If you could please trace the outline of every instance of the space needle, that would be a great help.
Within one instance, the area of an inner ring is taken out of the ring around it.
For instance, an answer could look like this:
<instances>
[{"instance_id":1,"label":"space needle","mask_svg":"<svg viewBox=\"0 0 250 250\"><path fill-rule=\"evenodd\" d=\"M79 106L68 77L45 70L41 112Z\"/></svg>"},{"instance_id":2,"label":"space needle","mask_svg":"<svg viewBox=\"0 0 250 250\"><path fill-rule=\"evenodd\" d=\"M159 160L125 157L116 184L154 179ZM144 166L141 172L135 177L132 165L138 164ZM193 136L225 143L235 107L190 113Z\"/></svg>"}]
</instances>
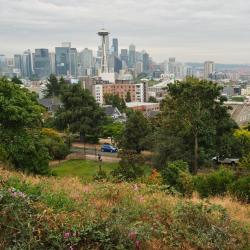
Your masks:
<instances>
[{"instance_id":1,"label":"space needle","mask_svg":"<svg viewBox=\"0 0 250 250\"><path fill-rule=\"evenodd\" d=\"M108 73L108 63L106 47L106 43L107 39L106 39L109 34L108 30L102 29L97 33L102 39L102 50L101 67L101 73Z\"/></svg>"}]
</instances>

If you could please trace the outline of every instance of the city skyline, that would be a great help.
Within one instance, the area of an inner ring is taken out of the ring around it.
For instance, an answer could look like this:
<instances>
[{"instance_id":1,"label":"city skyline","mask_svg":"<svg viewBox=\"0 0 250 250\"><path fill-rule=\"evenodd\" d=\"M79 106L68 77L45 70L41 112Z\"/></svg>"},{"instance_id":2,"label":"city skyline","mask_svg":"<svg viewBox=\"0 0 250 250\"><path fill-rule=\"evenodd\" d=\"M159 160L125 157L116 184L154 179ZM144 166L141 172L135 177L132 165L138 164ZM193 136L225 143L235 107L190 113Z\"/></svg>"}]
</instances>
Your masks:
<instances>
[{"instance_id":1,"label":"city skyline","mask_svg":"<svg viewBox=\"0 0 250 250\"><path fill-rule=\"evenodd\" d=\"M220 3L216 1L206 1L182 0L177 2L156 0L148 3L132 0L124 2L120 1L98 0L84 3L79 0L60 1L56 0L34 0L12 1L0 0L0 19L1 25L0 36L5 39L0 40L0 53L10 56L28 49L45 48L52 50L63 41L71 41L74 46L80 50L87 48L95 50L100 43L96 36L96 31L103 27L111 31L111 38L119 38L119 48L127 48L132 43L136 45L138 51L145 49L158 63L173 56L184 62L202 62L207 59L221 63L230 63L249 64L250 39L248 14L250 10L250 3L244 0L234 1L230 0L225 3Z\"/></svg>"}]
</instances>

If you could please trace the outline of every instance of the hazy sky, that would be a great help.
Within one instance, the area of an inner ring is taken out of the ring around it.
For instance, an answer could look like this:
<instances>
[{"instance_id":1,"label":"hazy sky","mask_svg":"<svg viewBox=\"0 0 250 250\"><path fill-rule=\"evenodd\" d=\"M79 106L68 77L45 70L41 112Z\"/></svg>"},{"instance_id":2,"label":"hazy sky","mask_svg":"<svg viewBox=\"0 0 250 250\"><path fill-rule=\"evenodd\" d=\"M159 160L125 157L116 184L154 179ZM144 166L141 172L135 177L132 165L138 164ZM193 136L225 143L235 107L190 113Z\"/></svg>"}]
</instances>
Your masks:
<instances>
[{"instance_id":1,"label":"hazy sky","mask_svg":"<svg viewBox=\"0 0 250 250\"><path fill-rule=\"evenodd\" d=\"M103 26L111 32L111 38L116 36L119 40L120 47L127 47L130 43L134 43L138 50L146 49L156 61L162 61L174 55L178 61L197 61L212 60L223 63L250 63L250 0L244 0L125 0L0 0L0 52L9 56L15 53L19 53L28 48L53 48L60 45L61 41L71 41L73 46L79 49L88 47L96 50L99 40L96 33Z\"/></svg>"}]
</instances>

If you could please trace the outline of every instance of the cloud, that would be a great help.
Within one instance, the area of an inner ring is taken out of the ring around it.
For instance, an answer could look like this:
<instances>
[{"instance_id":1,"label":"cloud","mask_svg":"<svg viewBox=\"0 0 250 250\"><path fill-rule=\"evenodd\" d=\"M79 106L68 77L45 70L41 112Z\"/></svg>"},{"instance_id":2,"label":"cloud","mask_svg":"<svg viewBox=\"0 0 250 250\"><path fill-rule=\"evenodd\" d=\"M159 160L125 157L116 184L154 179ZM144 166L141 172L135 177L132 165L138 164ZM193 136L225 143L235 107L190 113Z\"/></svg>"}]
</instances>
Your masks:
<instances>
[{"instance_id":1,"label":"cloud","mask_svg":"<svg viewBox=\"0 0 250 250\"><path fill-rule=\"evenodd\" d=\"M72 45L80 49L87 47L95 49L99 42L96 31L104 26L109 30L114 37L118 37L121 47L127 47L131 43L136 44L139 50L145 49L149 51L155 60L160 61L166 59L170 56L174 56L183 61L203 61L209 59L222 62L234 63L250 62L249 54L250 48L250 21L249 17L250 11L250 3L246 0L229 0L225 1L219 0L180 0L176 1L168 0L153 0L149 1L141 0L93 0L89 1L83 0L0 0L0 53L9 54L19 52L27 48L46 47L52 49L63 41L71 41Z\"/></svg>"}]
</instances>

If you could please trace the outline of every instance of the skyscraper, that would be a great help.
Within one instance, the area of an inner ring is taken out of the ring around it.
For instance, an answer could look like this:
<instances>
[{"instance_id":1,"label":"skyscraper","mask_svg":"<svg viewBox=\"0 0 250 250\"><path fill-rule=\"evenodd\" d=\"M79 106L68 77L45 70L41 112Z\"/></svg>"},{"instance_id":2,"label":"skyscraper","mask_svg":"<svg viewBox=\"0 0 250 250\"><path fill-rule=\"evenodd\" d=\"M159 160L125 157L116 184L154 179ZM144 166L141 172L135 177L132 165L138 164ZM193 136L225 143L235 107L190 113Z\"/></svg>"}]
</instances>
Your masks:
<instances>
[{"instance_id":1,"label":"skyscraper","mask_svg":"<svg viewBox=\"0 0 250 250\"><path fill-rule=\"evenodd\" d=\"M215 66L213 61L206 61L204 64L204 79L209 79L211 74L215 71Z\"/></svg>"},{"instance_id":2,"label":"skyscraper","mask_svg":"<svg viewBox=\"0 0 250 250\"><path fill-rule=\"evenodd\" d=\"M70 51L70 57L69 72L70 76L74 77L75 78L77 77L78 69L78 65L77 50L76 48L70 48L69 53Z\"/></svg>"},{"instance_id":3,"label":"skyscraper","mask_svg":"<svg viewBox=\"0 0 250 250\"><path fill-rule=\"evenodd\" d=\"M14 57L14 66L13 73L16 75L14 76L21 77L22 77L23 68L22 59L22 55L15 54Z\"/></svg>"},{"instance_id":4,"label":"skyscraper","mask_svg":"<svg viewBox=\"0 0 250 250\"><path fill-rule=\"evenodd\" d=\"M55 58L55 54L56 53L52 52L49 54L50 58L50 70L51 74L56 74L56 65Z\"/></svg>"},{"instance_id":5,"label":"skyscraper","mask_svg":"<svg viewBox=\"0 0 250 250\"><path fill-rule=\"evenodd\" d=\"M121 58L122 62L125 62L128 67L128 50L126 49L121 49L120 60Z\"/></svg>"},{"instance_id":6,"label":"skyscraper","mask_svg":"<svg viewBox=\"0 0 250 250\"><path fill-rule=\"evenodd\" d=\"M117 38L113 38L112 47L113 53L117 58L118 56L118 50L119 52L118 43L118 39Z\"/></svg>"},{"instance_id":7,"label":"skyscraper","mask_svg":"<svg viewBox=\"0 0 250 250\"><path fill-rule=\"evenodd\" d=\"M130 65L127 65L131 68L134 68L135 67L136 57L136 49L135 45L131 44L129 47L129 60L128 64Z\"/></svg>"},{"instance_id":8,"label":"skyscraper","mask_svg":"<svg viewBox=\"0 0 250 250\"><path fill-rule=\"evenodd\" d=\"M22 76L25 78L29 78L31 77L33 73L32 68L32 61L31 54L30 50L26 50L26 52L25 50L22 56L22 71L23 69Z\"/></svg>"},{"instance_id":9,"label":"skyscraper","mask_svg":"<svg viewBox=\"0 0 250 250\"><path fill-rule=\"evenodd\" d=\"M55 48L56 56L56 74L59 76L65 76L69 74L70 62L70 48L68 47L57 47Z\"/></svg>"},{"instance_id":10,"label":"skyscraper","mask_svg":"<svg viewBox=\"0 0 250 250\"><path fill-rule=\"evenodd\" d=\"M47 49L35 49L35 52L33 60L33 66L35 75L40 79L44 79L49 77L50 73L51 73L50 64L49 50Z\"/></svg>"},{"instance_id":11,"label":"skyscraper","mask_svg":"<svg viewBox=\"0 0 250 250\"><path fill-rule=\"evenodd\" d=\"M79 55L79 74L82 76L87 76L92 74L93 62L93 51L87 48L86 48L80 52Z\"/></svg>"},{"instance_id":12,"label":"skyscraper","mask_svg":"<svg viewBox=\"0 0 250 250\"><path fill-rule=\"evenodd\" d=\"M145 73L149 73L149 54L148 53L144 53L143 56L143 72Z\"/></svg>"}]
</instances>

